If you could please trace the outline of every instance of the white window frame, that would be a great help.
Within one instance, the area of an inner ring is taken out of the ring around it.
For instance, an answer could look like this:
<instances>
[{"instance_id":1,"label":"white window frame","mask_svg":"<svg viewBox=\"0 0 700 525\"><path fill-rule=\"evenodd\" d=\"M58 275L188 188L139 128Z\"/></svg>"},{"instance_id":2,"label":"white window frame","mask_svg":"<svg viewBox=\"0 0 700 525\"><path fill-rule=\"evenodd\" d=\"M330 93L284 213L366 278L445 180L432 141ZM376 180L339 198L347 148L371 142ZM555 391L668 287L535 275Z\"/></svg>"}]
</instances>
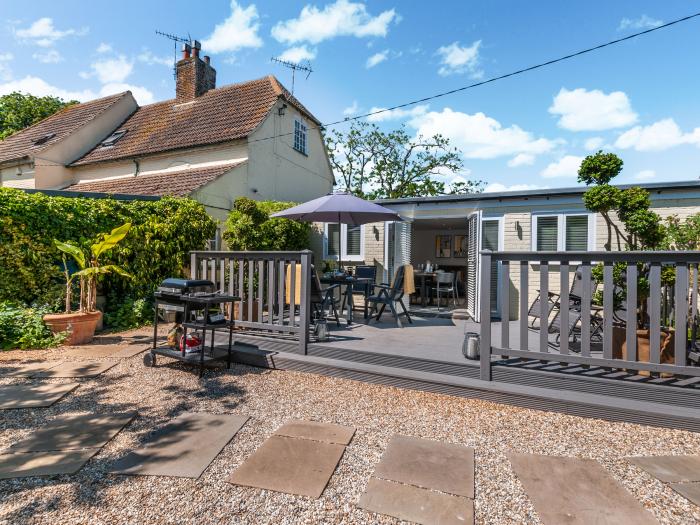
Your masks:
<instances>
[{"instance_id":1,"label":"white window frame","mask_svg":"<svg viewBox=\"0 0 700 525\"><path fill-rule=\"evenodd\" d=\"M539 217L557 217L557 251L566 251L566 242L565 233L566 217L575 216L588 216L587 252L595 250L595 232L596 214L589 212L567 211L557 213L551 212L532 213L531 232L531 250L537 252L537 222Z\"/></svg>"},{"instance_id":2,"label":"white window frame","mask_svg":"<svg viewBox=\"0 0 700 525\"><path fill-rule=\"evenodd\" d=\"M305 155L308 155L308 126L306 122L303 118L299 117L295 117L293 127L294 125L293 136L293 141L292 145L294 150L299 152ZM302 132L304 138L303 143L303 149L298 148L296 147L297 143L297 123L300 127L304 127Z\"/></svg>"},{"instance_id":3,"label":"white window frame","mask_svg":"<svg viewBox=\"0 0 700 525\"><path fill-rule=\"evenodd\" d=\"M361 262L365 260L365 225L360 225L360 255L347 255L347 231L348 225L344 224L341 224L341 260L344 262ZM324 224L323 247L323 251L324 259L338 261L338 255L332 255L328 253L328 244L329 240L328 233L329 222Z\"/></svg>"}]
</instances>

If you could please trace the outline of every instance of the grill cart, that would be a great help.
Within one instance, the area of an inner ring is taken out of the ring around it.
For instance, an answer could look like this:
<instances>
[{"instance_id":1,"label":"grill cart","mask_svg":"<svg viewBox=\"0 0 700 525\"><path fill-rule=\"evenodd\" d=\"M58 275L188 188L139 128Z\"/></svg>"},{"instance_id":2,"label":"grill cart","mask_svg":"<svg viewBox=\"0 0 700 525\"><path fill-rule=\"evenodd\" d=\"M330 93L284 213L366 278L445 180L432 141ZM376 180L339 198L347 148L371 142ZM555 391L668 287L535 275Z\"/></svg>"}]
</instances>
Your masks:
<instances>
[{"instance_id":1,"label":"grill cart","mask_svg":"<svg viewBox=\"0 0 700 525\"><path fill-rule=\"evenodd\" d=\"M156 365L156 355L162 355L185 362L199 365L199 374L201 378L206 363L225 358L230 369L234 321L226 316L226 310L232 314L237 297L214 292L214 284L208 280L165 279L155 294L155 305L154 334L152 348L144 357L144 365L151 367ZM176 327L173 335L165 345L159 345L157 339L158 331L159 311L176 312ZM225 330L229 334L227 351L215 348L215 332ZM206 349L207 332L210 332L210 349Z\"/></svg>"}]
</instances>

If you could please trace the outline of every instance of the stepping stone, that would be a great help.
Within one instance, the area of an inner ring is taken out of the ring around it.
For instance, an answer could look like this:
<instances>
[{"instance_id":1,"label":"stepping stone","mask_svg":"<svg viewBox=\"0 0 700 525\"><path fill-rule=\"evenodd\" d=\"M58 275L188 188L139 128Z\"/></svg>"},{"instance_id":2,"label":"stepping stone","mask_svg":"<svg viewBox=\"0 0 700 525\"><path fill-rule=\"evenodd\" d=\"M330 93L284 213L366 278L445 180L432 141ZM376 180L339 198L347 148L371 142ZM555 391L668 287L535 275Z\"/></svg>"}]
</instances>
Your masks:
<instances>
[{"instance_id":1,"label":"stepping stone","mask_svg":"<svg viewBox=\"0 0 700 525\"><path fill-rule=\"evenodd\" d=\"M374 478L370 478L368 485L359 502L360 507L369 511L392 516L402 520L423 524L431 524L450 525L454 524L465 525L474 523L474 505L472 499L432 491L412 486Z\"/></svg>"},{"instance_id":2,"label":"stepping stone","mask_svg":"<svg viewBox=\"0 0 700 525\"><path fill-rule=\"evenodd\" d=\"M392 438L372 476L376 477L474 499L474 449L460 445L397 435Z\"/></svg>"},{"instance_id":3,"label":"stepping stone","mask_svg":"<svg viewBox=\"0 0 700 525\"><path fill-rule=\"evenodd\" d=\"M315 440L329 443L333 443L345 445L349 444L355 432L355 428L335 424L298 420L288 421L274 433L274 435Z\"/></svg>"},{"instance_id":4,"label":"stepping stone","mask_svg":"<svg viewBox=\"0 0 700 525\"><path fill-rule=\"evenodd\" d=\"M62 356L74 358L130 358L146 350L147 346L137 344L131 345L118 345L89 345L81 346L69 349L62 352Z\"/></svg>"},{"instance_id":5,"label":"stepping stone","mask_svg":"<svg viewBox=\"0 0 700 525\"><path fill-rule=\"evenodd\" d=\"M649 525L658 523L626 489L612 478L599 463L594 460L526 454L511 453L509 457L512 467L532 502L544 525L581 525L594 523L598 525Z\"/></svg>"},{"instance_id":6,"label":"stepping stone","mask_svg":"<svg viewBox=\"0 0 700 525\"><path fill-rule=\"evenodd\" d=\"M40 362L33 362L17 365L19 366L11 365L0 365L0 377L32 377L39 372L46 371L62 363L62 361L44 361Z\"/></svg>"},{"instance_id":7,"label":"stepping stone","mask_svg":"<svg viewBox=\"0 0 700 525\"><path fill-rule=\"evenodd\" d=\"M86 378L95 377L115 366L118 362L92 361L70 361L65 362L46 370L41 370L34 373L29 377L73 378Z\"/></svg>"},{"instance_id":8,"label":"stepping stone","mask_svg":"<svg viewBox=\"0 0 700 525\"><path fill-rule=\"evenodd\" d=\"M280 436L273 436L268 439L240 466L231 475L227 481L234 484L317 498L320 497L342 456L345 446L340 444Z\"/></svg>"},{"instance_id":9,"label":"stepping stone","mask_svg":"<svg viewBox=\"0 0 700 525\"><path fill-rule=\"evenodd\" d=\"M686 498L694 504L700 507L700 483L672 483L668 485L672 488L672 489Z\"/></svg>"},{"instance_id":10,"label":"stepping stone","mask_svg":"<svg viewBox=\"0 0 700 525\"><path fill-rule=\"evenodd\" d=\"M14 385L0 386L0 409L10 409L33 408L48 407L52 405L64 396L79 386L77 383L63 384L26 385L22 384Z\"/></svg>"},{"instance_id":11,"label":"stepping stone","mask_svg":"<svg viewBox=\"0 0 700 525\"><path fill-rule=\"evenodd\" d=\"M88 448L88 449L65 451L48 451L23 453L0 454L0 479L4 479L65 474L72 474L77 473L89 459L99 452L100 448Z\"/></svg>"},{"instance_id":12,"label":"stepping stone","mask_svg":"<svg viewBox=\"0 0 700 525\"><path fill-rule=\"evenodd\" d=\"M25 439L11 446L8 452L37 452L77 450L87 448L101 448L135 417L135 412L120 414L98 415L93 414L74 416L58 416L46 425L33 432Z\"/></svg>"},{"instance_id":13,"label":"stepping stone","mask_svg":"<svg viewBox=\"0 0 700 525\"><path fill-rule=\"evenodd\" d=\"M249 418L244 416L211 414L207 413L183 413L161 428L150 437L143 446L117 461L112 467L111 472L120 474L170 476L177 477L198 478L214 459L246 422Z\"/></svg>"},{"instance_id":14,"label":"stepping stone","mask_svg":"<svg viewBox=\"0 0 700 525\"><path fill-rule=\"evenodd\" d=\"M677 482L700 481L700 456L688 455L683 455L679 456L662 456L636 457L626 458L629 462L638 466L654 477L663 482Z\"/></svg>"}]
</instances>

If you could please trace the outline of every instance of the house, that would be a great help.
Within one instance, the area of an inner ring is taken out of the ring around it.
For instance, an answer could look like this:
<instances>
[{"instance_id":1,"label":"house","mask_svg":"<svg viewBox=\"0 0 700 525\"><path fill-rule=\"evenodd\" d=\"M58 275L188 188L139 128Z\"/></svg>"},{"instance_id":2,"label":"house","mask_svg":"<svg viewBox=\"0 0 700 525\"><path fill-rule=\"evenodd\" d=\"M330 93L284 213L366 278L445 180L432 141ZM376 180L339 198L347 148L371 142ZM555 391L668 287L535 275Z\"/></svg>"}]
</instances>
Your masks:
<instances>
[{"instance_id":1,"label":"house","mask_svg":"<svg viewBox=\"0 0 700 525\"><path fill-rule=\"evenodd\" d=\"M443 196L383 200L379 203L400 213L405 222L368 224L356 227L341 225L342 262L349 265L374 264L380 268L379 277L386 282L399 264L424 264L428 262L457 273L459 288L466 298L467 312L475 318L479 318L479 250L506 251L601 251L624 249L624 242L614 227L610 229L602 216L588 211L582 203L585 187ZM683 218L700 212L700 181L641 184L651 195L652 209L662 217L676 215ZM338 224L318 224L313 247L317 257L337 260ZM519 274L517 268L511 268L510 316L517 319L518 307ZM536 297L538 285L538 271L530 271L529 302ZM499 286L490 289L495 316L500 315ZM495 265L492 270L492 282L499 282L499 268ZM558 284L553 282L551 290L558 291ZM537 261L532 261L531 270L536 270Z\"/></svg>"},{"instance_id":2,"label":"house","mask_svg":"<svg viewBox=\"0 0 700 525\"><path fill-rule=\"evenodd\" d=\"M211 216L221 221L225 219L236 197L245 196L258 200L305 201L328 193L333 189L334 180L324 144L319 120L273 76L216 88L216 72L207 56L200 57L200 45L196 40L192 46L184 45L182 59L176 63L176 97L172 99L143 106L138 105L129 91L69 107L38 123L9 137L0 143L0 174L3 186L60 190L75 192L159 196L191 196L203 204Z\"/></svg>"}]
</instances>

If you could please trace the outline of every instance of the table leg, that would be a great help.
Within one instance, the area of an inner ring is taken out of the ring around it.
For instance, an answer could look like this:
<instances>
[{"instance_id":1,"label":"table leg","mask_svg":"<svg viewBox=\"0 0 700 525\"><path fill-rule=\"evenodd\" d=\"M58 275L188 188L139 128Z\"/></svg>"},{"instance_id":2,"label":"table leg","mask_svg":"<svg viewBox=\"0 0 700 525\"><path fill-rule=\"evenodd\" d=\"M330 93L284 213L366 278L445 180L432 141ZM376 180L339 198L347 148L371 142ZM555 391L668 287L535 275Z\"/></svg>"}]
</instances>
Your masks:
<instances>
[{"instance_id":1,"label":"table leg","mask_svg":"<svg viewBox=\"0 0 700 525\"><path fill-rule=\"evenodd\" d=\"M233 326L229 326L229 339L228 348L227 365L227 369L231 369L231 360L232 344Z\"/></svg>"},{"instance_id":2,"label":"table leg","mask_svg":"<svg viewBox=\"0 0 700 525\"><path fill-rule=\"evenodd\" d=\"M157 341L158 319L158 302L156 299L155 306L154 325L153 340L153 344L152 346L154 350L157 346Z\"/></svg>"},{"instance_id":3,"label":"table leg","mask_svg":"<svg viewBox=\"0 0 700 525\"><path fill-rule=\"evenodd\" d=\"M353 287L352 283L347 283L346 288L346 294L347 306L348 316L347 323L348 325L352 324L353 320L353 310L354 306L353 299Z\"/></svg>"},{"instance_id":4,"label":"table leg","mask_svg":"<svg viewBox=\"0 0 700 525\"><path fill-rule=\"evenodd\" d=\"M202 334L202 340L200 352L200 368L199 375L200 379L203 375L204 367L204 355L206 344L206 329L203 329ZM209 313L209 304L207 304L205 308L204 315L204 324L208 323ZM213 332L212 330L212 351L213 349Z\"/></svg>"},{"instance_id":5,"label":"table leg","mask_svg":"<svg viewBox=\"0 0 700 525\"><path fill-rule=\"evenodd\" d=\"M426 299L427 290L426 285L426 279L424 275L422 275L421 278L421 306L425 308L427 304Z\"/></svg>"}]
</instances>

